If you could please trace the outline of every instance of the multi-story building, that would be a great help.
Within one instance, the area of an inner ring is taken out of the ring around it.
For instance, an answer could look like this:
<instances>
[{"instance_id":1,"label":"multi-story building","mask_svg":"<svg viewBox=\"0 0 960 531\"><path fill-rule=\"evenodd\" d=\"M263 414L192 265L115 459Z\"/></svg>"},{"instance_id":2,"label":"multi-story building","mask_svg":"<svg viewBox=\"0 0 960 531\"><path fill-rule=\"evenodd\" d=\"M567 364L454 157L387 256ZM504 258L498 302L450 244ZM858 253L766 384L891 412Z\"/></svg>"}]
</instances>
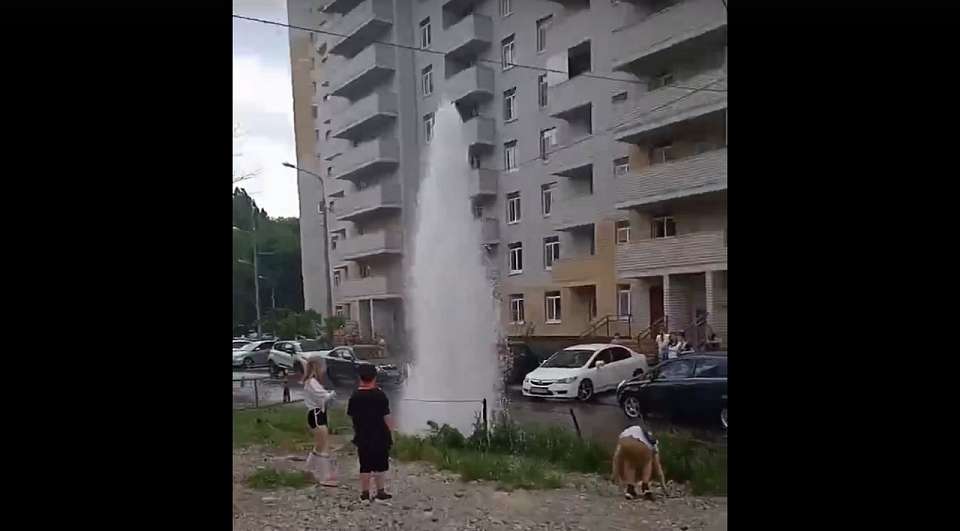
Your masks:
<instances>
[{"instance_id":1,"label":"multi-story building","mask_svg":"<svg viewBox=\"0 0 960 531\"><path fill-rule=\"evenodd\" d=\"M319 208L329 208L335 307L360 325L363 334L403 340L404 257L410 255L412 219L426 146L433 136L433 118L442 97L455 103L467 134L474 210L495 275L504 328L509 335L576 337L585 333L634 335L654 324L703 335L694 322L705 319L726 343L726 81L726 15L722 0L325 0L289 0L291 24L337 35L291 31L299 163L326 177L326 198L322 198L316 182L300 177L305 295L308 306L318 307L323 281Z\"/></svg>"}]
</instances>

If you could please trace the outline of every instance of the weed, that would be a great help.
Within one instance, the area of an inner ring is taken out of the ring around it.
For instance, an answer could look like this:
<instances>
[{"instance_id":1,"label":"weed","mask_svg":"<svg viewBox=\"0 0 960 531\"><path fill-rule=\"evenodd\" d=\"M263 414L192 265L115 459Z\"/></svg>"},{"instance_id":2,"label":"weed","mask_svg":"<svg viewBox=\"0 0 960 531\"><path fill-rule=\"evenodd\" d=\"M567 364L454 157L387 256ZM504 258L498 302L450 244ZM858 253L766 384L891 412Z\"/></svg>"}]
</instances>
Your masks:
<instances>
[{"instance_id":1,"label":"weed","mask_svg":"<svg viewBox=\"0 0 960 531\"><path fill-rule=\"evenodd\" d=\"M249 476L246 481L247 485L252 488L262 490L273 490L281 487L302 488L313 483L312 477L305 472L299 471L291 472L272 469L262 469Z\"/></svg>"}]
</instances>

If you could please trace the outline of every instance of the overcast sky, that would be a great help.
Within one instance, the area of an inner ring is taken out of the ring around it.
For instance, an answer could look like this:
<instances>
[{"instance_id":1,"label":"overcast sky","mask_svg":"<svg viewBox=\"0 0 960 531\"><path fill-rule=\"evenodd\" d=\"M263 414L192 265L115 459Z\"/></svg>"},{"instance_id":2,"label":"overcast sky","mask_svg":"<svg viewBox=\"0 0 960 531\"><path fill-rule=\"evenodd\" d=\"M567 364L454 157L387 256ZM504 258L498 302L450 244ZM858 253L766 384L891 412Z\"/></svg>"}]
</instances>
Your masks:
<instances>
[{"instance_id":1,"label":"overcast sky","mask_svg":"<svg viewBox=\"0 0 960 531\"><path fill-rule=\"evenodd\" d=\"M284 161L296 163L288 33L288 29L256 22L233 19L233 122L239 125L244 136L234 143L234 151L243 155L234 159L234 173L261 170L257 176L238 184L250 192L257 203L273 217L299 217L299 210L295 171L281 166ZM285 0L233 0L233 13L283 22L287 21Z\"/></svg>"}]
</instances>

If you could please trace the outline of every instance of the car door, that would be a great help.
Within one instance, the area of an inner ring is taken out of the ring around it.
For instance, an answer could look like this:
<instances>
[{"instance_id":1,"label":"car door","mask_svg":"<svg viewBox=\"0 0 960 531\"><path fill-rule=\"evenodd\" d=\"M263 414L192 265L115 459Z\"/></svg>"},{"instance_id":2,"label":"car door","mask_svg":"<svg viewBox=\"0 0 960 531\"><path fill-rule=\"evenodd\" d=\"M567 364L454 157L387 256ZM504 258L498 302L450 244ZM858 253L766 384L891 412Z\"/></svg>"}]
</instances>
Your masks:
<instances>
[{"instance_id":1,"label":"car door","mask_svg":"<svg viewBox=\"0 0 960 531\"><path fill-rule=\"evenodd\" d=\"M610 387L612 382L616 377L614 373L616 369L611 365L612 361L612 353L610 348L604 348L595 355L589 366L591 375L589 376L593 381L594 389L595 393L604 390ZM603 367L598 367L599 361L603 361Z\"/></svg>"},{"instance_id":2,"label":"car door","mask_svg":"<svg viewBox=\"0 0 960 531\"><path fill-rule=\"evenodd\" d=\"M292 344L288 342L285 342L280 344L280 345L277 349L280 353L277 362L284 367L288 368L292 368L294 364L294 358L295 350Z\"/></svg>"},{"instance_id":3,"label":"car door","mask_svg":"<svg viewBox=\"0 0 960 531\"><path fill-rule=\"evenodd\" d=\"M620 346L610 347L612 358L611 367L615 376L614 381L612 385L616 386L622 381L631 377L636 365L633 361L633 357L628 349Z\"/></svg>"},{"instance_id":4,"label":"car door","mask_svg":"<svg viewBox=\"0 0 960 531\"><path fill-rule=\"evenodd\" d=\"M257 346L252 355L253 360L255 365L262 365L266 364L269 354L275 342L268 342L270 341L261 343Z\"/></svg>"},{"instance_id":5,"label":"car door","mask_svg":"<svg viewBox=\"0 0 960 531\"><path fill-rule=\"evenodd\" d=\"M663 415L674 415L678 412L679 402L684 393L684 384L688 381L694 370L695 360L681 358L662 363L656 370L654 374L654 379L642 387L642 400L645 409L651 412Z\"/></svg>"},{"instance_id":6,"label":"car door","mask_svg":"<svg viewBox=\"0 0 960 531\"><path fill-rule=\"evenodd\" d=\"M697 359L690 382L689 398L683 403L683 412L700 416L710 417L720 411L726 391L727 374L726 358L714 357Z\"/></svg>"},{"instance_id":7,"label":"car door","mask_svg":"<svg viewBox=\"0 0 960 531\"><path fill-rule=\"evenodd\" d=\"M359 378L356 371L356 366L357 360L355 351L349 347L341 347L340 350L342 360L342 379L355 380Z\"/></svg>"}]
</instances>

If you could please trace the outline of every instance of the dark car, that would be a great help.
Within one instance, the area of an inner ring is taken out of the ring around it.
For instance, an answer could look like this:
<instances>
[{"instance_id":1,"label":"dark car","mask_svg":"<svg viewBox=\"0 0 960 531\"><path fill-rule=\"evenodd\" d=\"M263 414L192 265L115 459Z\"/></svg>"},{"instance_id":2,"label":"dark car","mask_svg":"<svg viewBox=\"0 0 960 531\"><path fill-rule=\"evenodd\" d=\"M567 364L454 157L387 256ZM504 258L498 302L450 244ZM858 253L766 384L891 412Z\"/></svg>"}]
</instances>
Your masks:
<instances>
[{"instance_id":1,"label":"dark car","mask_svg":"<svg viewBox=\"0 0 960 531\"><path fill-rule=\"evenodd\" d=\"M725 352L691 354L665 361L650 371L648 375L640 376L626 380L619 385L617 391L618 402L627 416L631 419L651 414L676 418L706 420L712 423L717 422L725 429L727 424L727 357Z\"/></svg>"},{"instance_id":2,"label":"dark car","mask_svg":"<svg viewBox=\"0 0 960 531\"><path fill-rule=\"evenodd\" d=\"M354 382L358 380L357 367L362 364L374 365L377 370L377 379L379 384L393 384L398 383L402 380L400 370L386 358L377 358L375 353L381 350L376 348L366 349L361 347L341 346L323 354L327 367L327 376L334 383L345 381Z\"/></svg>"}]
</instances>

